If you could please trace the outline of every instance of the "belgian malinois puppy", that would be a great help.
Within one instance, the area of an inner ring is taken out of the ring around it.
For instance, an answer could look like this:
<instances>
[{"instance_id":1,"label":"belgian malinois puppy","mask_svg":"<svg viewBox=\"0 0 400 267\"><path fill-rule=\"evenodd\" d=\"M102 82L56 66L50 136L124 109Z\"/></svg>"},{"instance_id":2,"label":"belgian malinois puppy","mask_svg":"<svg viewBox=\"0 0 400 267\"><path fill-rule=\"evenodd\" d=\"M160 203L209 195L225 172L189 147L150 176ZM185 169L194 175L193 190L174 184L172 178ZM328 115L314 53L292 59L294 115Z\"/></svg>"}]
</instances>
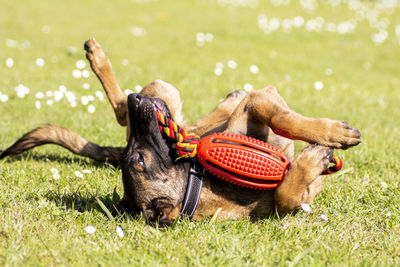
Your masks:
<instances>
[{"instance_id":1,"label":"belgian malinois puppy","mask_svg":"<svg viewBox=\"0 0 400 267\"><path fill-rule=\"evenodd\" d=\"M203 185L197 207L193 215L194 220L211 216L220 208L219 219L233 219L243 217L264 217L276 210L281 213L293 211L299 208L302 203L310 203L322 189L322 184L326 176L320 174L327 169L333 154L333 148L344 149L357 145L361 142L361 133L346 122L323 118L311 118L300 115L291 109L273 86L250 92L236 91L228 95L210 114L190 125L183 125L181 109L182 104L178 90L168 83L157 80L144 87L140 94L130 94L127 98L122 92L114 76L110 62L102 48L93 38L85 42L86 56L90 63L92 69L102 84L120 125L127 127L127 147L103 147L90 142L68 129L53 125L47 125L29 132L0 154L0 158L17 154L42 144L56 144L64 147L76 154L102 162L107 162L122 168L124 195L121 205L126 210L142 213L145 220L154 223L170 224L179 216L187 187L190 162L176 160L170 140L160 132L155 111L159 111L179 124L188 131L203 137L215 132L224 132L245 135L267 142L286 153L292 162L283 180L275 190L262 191L246 189L230 184L205 173ZM302 140L311 144L295 157L293 140Z\"/></svg>"}]
</instances>

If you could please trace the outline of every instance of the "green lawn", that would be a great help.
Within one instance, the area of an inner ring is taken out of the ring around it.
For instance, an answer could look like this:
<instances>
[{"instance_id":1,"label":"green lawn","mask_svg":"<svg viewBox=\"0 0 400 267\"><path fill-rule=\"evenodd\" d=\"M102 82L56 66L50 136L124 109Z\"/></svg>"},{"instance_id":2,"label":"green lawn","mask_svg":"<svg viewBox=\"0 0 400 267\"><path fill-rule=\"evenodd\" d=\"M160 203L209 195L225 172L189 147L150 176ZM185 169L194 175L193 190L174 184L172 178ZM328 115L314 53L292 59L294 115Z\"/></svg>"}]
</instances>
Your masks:
<instances>
[{"instance_id":1,"label":"green lawn","mask_svg":"<svg viewBox=\"0 0 400 267\"><path fill-rule=\"evenodd\" d=\"M176 86L181 92L187 121L192 121L206 114L230 91L251 85L257 89L273 83L292 108L308 116L334 118L347 121L362 131L364 141L358 147L345 151L337 151L344 161L344 170L326 180L324 190L312 204L311 212L302 211L285 217L260 220L178 222L174 228L158 229L147 225L138 218L108 218L99 206L97 197L110 209L122 191L121 170L80 158L56 146L44 146L19 156L0 161L0 266L105 265L146 265L190 266L197 265L278 265L283 266L400 265L400 176L400 108L400 6L383 6L374 1L214 0L125 0L105 1L83 0L0 1L0 101L0 149L6 148L24 133L40 125L51 123L70 128L92 141L104 145L124 145L124 129L118 126L109 103L98 99L95 91L102 91L100 84L92 74L87 78L75 78L72 74L78 60L84 60L83 41L94 36L107 51L121 87L132 90L138 85L143 86L155 79L162 79ZM62 84L76 97L76 106L72 107L65 97L57 103L54 94ZM94 113L88 113L88 105L82 105L81 96L93 96ZM29 94L19 98L15 89L20 83L29 89ZM221 76L214 73L218 61L224 65ZM208 33L209 40L201 43L200 33ZM89 235L84 229L93 225L97 230ZM258 66L259 73L249 72L250 65ZM59 179L53 179L52 168L58 169ZM323 90L315 90L316 81L322 82ZM120 226L124 232L122 239L115 231ZM305 143L297 142L296 151L304 147ZM35 101L40 101L40 110L35 107ZM83 177L75 176L76 171L83 173ZM326 215L329 219L325 222L320 215Z\"/></svg>"}]
</instances>

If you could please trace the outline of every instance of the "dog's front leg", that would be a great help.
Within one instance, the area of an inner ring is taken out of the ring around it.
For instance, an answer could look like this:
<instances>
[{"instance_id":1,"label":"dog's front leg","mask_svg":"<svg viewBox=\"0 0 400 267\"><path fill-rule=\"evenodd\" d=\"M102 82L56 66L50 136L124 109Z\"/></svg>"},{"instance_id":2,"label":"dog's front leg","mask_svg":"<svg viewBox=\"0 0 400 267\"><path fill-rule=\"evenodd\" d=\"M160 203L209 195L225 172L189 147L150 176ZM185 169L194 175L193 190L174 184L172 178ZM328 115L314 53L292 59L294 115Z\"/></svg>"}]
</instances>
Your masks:
<instances>
[{"instance_id":1,"label":"dog's front leg","mask_svg":"<svg viewBox=\"0 0 400 267\"><path fill-rule=\"evenodd\" d=\"M88 60L93 71L99 79L114 110L118 123L122 126L127 126L127 97L123 93L120 87L116 81L112 68L112 66L108 58L99 43L94 39L90 39L85 42L84 47L86 51L86 56Z\"/></svg>"},{"instance_id":2,"label":"dog's front leg","mask_svg":"<svg viewBox=\"0 0 400 267\"><path fill-rule=\"evenodd\" d=\"M316 145L310 145L303 150L295 159L285 176L282 182L277 188L274 194L275 204L280 214L281 213L286 213L300 208L301 204L305 203L309 204L322 190L322 183L327 176L328 175L321 175L328 167L333 155L333 149L327 147Z\"/></svg>"},{"instance_id":3,"label":"dog's front leg","mask_svg":"<svg viewBox=\"0 0 400 267\"><path fill-rule=\"evenodd\" d=\"M127 126L128 116L127 96L122 91L115 78L112 68L112 66L106 54L98 42L94 39L90 39L85 42L84 47L86 51L86 56L93 71L99 79L114 110L118 123L122 126ZM179 91L172 85L160 80L156 80L145 86L141 92L141 94L151 97L159 98L165 101L170 110L175 121L178 123L182 123L182 103L180 97ZM128 130L128 137L130 128Z\"/></svg>"}]
</instances>

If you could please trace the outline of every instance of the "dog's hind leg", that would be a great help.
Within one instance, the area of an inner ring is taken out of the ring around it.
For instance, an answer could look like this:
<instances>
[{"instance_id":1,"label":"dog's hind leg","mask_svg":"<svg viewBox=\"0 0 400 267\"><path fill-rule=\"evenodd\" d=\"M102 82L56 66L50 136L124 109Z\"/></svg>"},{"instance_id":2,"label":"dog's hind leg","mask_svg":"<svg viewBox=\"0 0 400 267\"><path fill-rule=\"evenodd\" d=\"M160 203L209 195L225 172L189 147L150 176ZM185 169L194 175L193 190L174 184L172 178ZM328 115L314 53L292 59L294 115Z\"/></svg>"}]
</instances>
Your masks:
<instances>
[{"instance_id":1,"label":"dog's hind leg","mask_svg":"<svg viewBox=\"0 0 400 267\"><path fill-rule=\"evenodd\" d=\"M90 65L93 71L99 79L114 110L118 123L122 126L127 126L127 97L123 93L120 87L116 81L112 68L112 66L108 58L99 43L94 39L90 39L85 42L84 47L86 51L86 57L90 63Z\"/></svg>"},{"instance_id":2,"label":"dog's hind leg","mask_svg":"<svg viewBox=\"0 0 400 267\"><path fill-rule=\"evenodd\" d=\"M229 120L226 131L236 133L255 136L264 134L265 136L268 130L266 126L272 129L273 132L279 135L290 139L301 140L314 144L316 143L325 146L344 149L361 143L361 135L359 131L345 122L324 118L316 119L303 116L289 108L286 103L274 87L270 86L263 89L250 92L243 100L236 109Z\"/></svg>"},{"instance_id":3,"label":"dog's hind leg","mask_svg":"<svg viewBox=\"0 0 400 267\"><path fill-rule=\"evenodd\" d=\"M123 148L121 147L103 147L90 142L69 129L53 125L47 125L43 127L37 128L25 134L11 146L0 153L0 159L4 158L4 157L18 154L38 146L46 144L54 144L59 145L78 155L90 158L100 162L106 162L115 166L119 166L119 158Z\"/></svg>"},{"instance_id":4,"label":"dog's hind leg","mask_svg":"<svg viewBox=\"0 0 400 267\"><path fill-rule=\"evenodd\" d=\"M310 145L303 150L294 160L289 170L286 174L281 184L277 188L274 194L275 204L278 210L281 214L299 209L302 203L310 204L313 199L322 191L322 183L328 175L321 175L328 167L333 155L333 149L327 147L315 145Z\"/></svg>"}]
</instances>

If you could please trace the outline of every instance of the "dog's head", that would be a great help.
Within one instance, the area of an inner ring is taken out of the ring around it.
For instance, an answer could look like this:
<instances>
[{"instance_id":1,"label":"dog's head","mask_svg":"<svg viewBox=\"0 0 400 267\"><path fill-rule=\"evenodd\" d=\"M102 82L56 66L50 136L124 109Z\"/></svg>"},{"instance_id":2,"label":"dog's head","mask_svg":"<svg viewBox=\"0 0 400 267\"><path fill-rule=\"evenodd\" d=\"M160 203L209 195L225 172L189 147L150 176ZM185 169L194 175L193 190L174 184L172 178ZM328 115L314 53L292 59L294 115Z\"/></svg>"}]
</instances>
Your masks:
<instances>
[{"instance_id":1,"label":"dog's head","mask_svg":"<svg viewBox=\"0 0 400 267\"><path fill-rule=\"evenodd\" d=\"M188 163L176 163L175 152L169 139L160 133L156 113L157 109L168 118L171 118L171 114L165 102L160 99L147 97L139 94L130 94L128 97L129 119L129 125L130 129L128 143L126 148L122 154L120 162L123 176L123 181L125 193L124 198L135 211L142 212L144 219L151 223L170 224L179 214L181 204L186 190L187 182Z\"/></svg>"}]
</instances>

